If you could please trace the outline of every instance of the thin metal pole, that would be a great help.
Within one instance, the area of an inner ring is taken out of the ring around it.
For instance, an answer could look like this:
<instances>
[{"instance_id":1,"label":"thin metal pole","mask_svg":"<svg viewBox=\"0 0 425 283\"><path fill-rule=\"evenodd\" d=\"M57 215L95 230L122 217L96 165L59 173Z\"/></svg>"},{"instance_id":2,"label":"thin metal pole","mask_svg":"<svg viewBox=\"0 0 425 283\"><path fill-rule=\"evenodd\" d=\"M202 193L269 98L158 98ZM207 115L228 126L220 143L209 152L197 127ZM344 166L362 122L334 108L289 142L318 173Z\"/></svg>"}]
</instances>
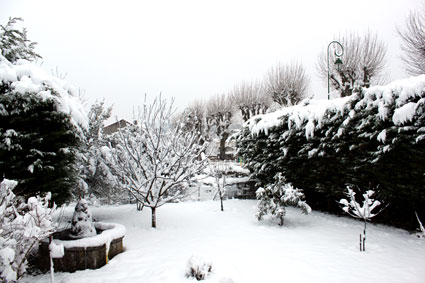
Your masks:
<instances>
[{"instance_id":1,"label":"thin metal pole","mask_svg":"<svg viewBox=\"0 0 425 283\"><path fill-rule=\"evenodd\" d=\"M329 56L330 46L333 44L338 44L341 49L341 53L338 53L337 51L337 47L334 51L334 55L338 57L341 57L343 54L344 50L342 44L337 41L334 40L329 43L327 50L327 61L328 79L328 100L330 100L330 73L329 60Z\"/></svg>"}]
</instances>

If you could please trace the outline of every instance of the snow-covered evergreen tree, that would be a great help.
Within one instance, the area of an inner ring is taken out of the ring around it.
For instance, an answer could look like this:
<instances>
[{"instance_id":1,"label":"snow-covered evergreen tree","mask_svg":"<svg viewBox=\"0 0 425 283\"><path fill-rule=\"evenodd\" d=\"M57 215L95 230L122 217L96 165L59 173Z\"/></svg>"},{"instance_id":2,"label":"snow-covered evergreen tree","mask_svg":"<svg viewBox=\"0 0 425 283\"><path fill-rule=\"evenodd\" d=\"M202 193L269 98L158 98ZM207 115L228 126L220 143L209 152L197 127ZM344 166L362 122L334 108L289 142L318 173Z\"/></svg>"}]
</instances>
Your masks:
<instances>
[{"instance_id":1,"label":"snow-covered evergreen tree","mask_svg":"<svg viewBox=\"0 0 425 283\"><path fill-rule=\"evenodd\" d=\"M42 57L34 51L36 43L31 41L27 38L27 32L25 28L21 29L15 26L21 21L24 21L20 18L9 18L8 23L4 26L0 24L0 50L2 55L9 61L13 63L20 59L24 59L30 61L35 60Z\"/></svg>"},{"instance_id":2,"label":"snow-covered evergreen tree","mask_svg":"<svg viewBox=\"0 0 425 283\"><path fill-rule=\"evenodd\" d=\"M96 231L93 223L92 216L91 212L85 199L79 199L75 207L74 213L72 218L71 227L71 237L76 238L82 238L94 236L96 235Z\"/></svg>"},{"instance_id":3,"label":"snow-covered evergreen tree","mask_svg":"<svg viewBox=\"0 0 425 283\"><path fill-rule=\"evenodd\" d=\"M30 251L43 239L49 236L56 230L57 226L52 220L52 216L56 209L55 204L49 209L49 203L52 195L49 193L43 198L38 196L29 198L26 202L21 201L14 195L13 190L17 185L16 181L4 179L0 185L0 280L3 282L15 282L26 272L27 261Z\"/></svg>"},{"instance_id":4,"label":"snow-covered evergreen tree","mask_svg":"<svg viewBox=\"0 0 425 283\"><path fill-rule=\"evenodd\" d=\"M0 36L0 46L1 50L0 59L0 88L0 176L19 181L14 193L29 197L41 192L52 192L52 198L56 203L61 204L71 197L71 190L75 188L77 171L75 167L76 153L82 128L86 127L86 115L75 89L68 83L58 78L52 77L31 61L39 57L34 51L34 43L26 39L26 30L15 27L19 19L11 19L7 25L1 27Z\"/></svg>"},{"instance_id":5,"label":"snow-covered evergreen tree","mask_svg":"<svg viewBox=\"0 0 425 283\"><path fill-rule=\"evenodd\" d=\"M264 188L260 187L256 192L257 198L258 199L257 210L256 217L257 215L258 220L262 220L263 216L269 214L279 219L280 221L279 225L283 226L284 222L284 218L286 214L286 207L291 206L298 207L302 209L303 213L307 214L311 213L311 209L304 199L304 195L302 191L294 187L290 184L286 183L286 181L282 174L278 173L275 177L275 183L269 185Z\"/></svg>"},{"instance_id":6,"label":"snow-covered evergreen tree","mask_svg":"<svg viewBox=\"0 0 425 283\"><path fill-rule=\"evenodd\" d=\"M109 160L109 165L119 174L115 179L117 184L121 189L130 193L143 206L151 208L152 214L152 227L156 227L156 209L166 203L178 200L184 196L188 180L202 171L206 166L206 160L202 159L201 155L207 144L200 145L200 136L194 131L185 131L182 124L176 124L173 118L174 107L172 103L168 104L166 100L158 96L151 105L145 105L140 111L136 125L129 125L125 128L121 128L115 135L114 145L110 145L108 152L103 148L104 154Z\"/></svg>"},{"instance_id":7,"label":"snow-covered evergreen tree","mask_svg":"<svg viewBox=\"0 0 425 283\"><path fill-rule=\"evenodd\" d=\"M107 165L102 153L102 148L108 144L108 140L103 134L104 122L111 116L112 106L107 108L105 106L103 101L93 104L88 114L88 128L83 130L84 135L82 144L79 151L79 163L80 175L84 184L81 186L86 188L86 191L82 192L89 195L93 195L97 198L109 203L119 201L120 199L113 180L114 177L110 167Z\"/></svg>"}]
</instances>

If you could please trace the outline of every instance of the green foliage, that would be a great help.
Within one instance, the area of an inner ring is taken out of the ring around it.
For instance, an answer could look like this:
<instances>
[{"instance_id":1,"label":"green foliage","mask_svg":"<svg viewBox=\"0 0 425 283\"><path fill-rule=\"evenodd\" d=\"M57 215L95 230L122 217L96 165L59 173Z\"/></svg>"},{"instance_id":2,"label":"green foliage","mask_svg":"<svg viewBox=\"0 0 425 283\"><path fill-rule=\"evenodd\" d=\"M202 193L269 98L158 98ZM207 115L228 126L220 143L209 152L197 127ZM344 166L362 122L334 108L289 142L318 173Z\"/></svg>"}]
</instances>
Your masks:
<instances>
[{"instance_id":1,"label":"green foliage","mask_svg":"<svg viewBox=\"0 0 425 283\"><path fill-rule=\"evenodd\" d=\"M15 189L15 193L27 197L46 192L52 192L52 199L58 204L65 202L71 195L71 190L75 185L76 172L74 166L75 156L74 147L78 145L79 141L68 115L58 111L55 102L51 100L43 100L35 94L21 94L4 91L6 89L3 85L0 101L1 110L0 115L0 176L19 181L18 185Z\"/></svg>"},{"instance_id":2,"label":"green foliage","mask_svg":"<svg viewBox=\"0 0 425 283\"><path fill-rule=\"evenodd\" d=\"M263 216L269 214L279 219L280 219L280 225L282 226L284 222L284 218L286 214L286 207L291 206L298 207L302 209L303 213L307 214L311 213L311 209L309 205L304 201L304 195L302 191L298 189L287 183L285 179L280 172L275 177L275 182L266 186L265 188L259 188L256 193L257 198L259 201L257 207L257 215L258 220L262 220Z\"/></svg>"},{"instance_id":3,"label":"green foliage","mask_svg":"<svg viewBox=\"0 0 425 283\"><path fill-rule=\"evenodd\" d=\"M425 113L424 109L425 93L423 89L410 96L403 95L401 91L391 93L392 97L383 102L384 98L379 91L374 92L360 89L339 109L328 107L319 124L318 120L314 120L314 135L306 135L306 128L311 121L303 120L301 125L294 127L290 110L280 117L281 124L268 128L267 132L251 133L249 127L258 123L262 118L251 119L240 135L238 142L239 154L242 155L259 186L264 186L272 182L272 178L278 173L282 174L288 182L304 191L308 202L314 209L340 213L337 201L344 196L344 191L347 185L368 188L379 186L380 193L379 198L390 204L386 210L377 217L377 221L407 228L415 228L414 210L424 213L425 201L425 134ZM415 103L415 112L412 118L402 123L396 123L391 119L396 110L410 103ZM305 102L307 108L309 102ZM386 114L382 114L385 108Z\"/></svg>"},{"instance_id":4,"label":"green foliage","mask_svg":"<svg viewBox=\"0 0 425 283\"><path fill-rule=\"evenodd\" d=\"M118 201L120 200L116 197L118 193L114 189L113 175L102 154L102 147L107 146L108 142L103 133L104 122L111 117L112 107L105 108L104 101L93 103L88 114L88 128L83 130L84 135L82 144L79 151L79 158L80 176L87 186L87 191L88 195L93 195L100 199L105 200L109 203L113 200Z\"/></svg>"},{"instance_id":5,"label":"green foliage","mask_svg":"<svg viewBox=\"0 0 425 283\"><path fill-rule=\"evenodd\" d=\"M20 18L9 18L8 23L4 26L0 24L0 50L2 55L11 62L13 63L20 59L25 59L29 61L39 58L42 57L34 51L35 45L38 44L27 39L27 32L25 28L20 29L15 26L19 23L17 22L24 21Z\"/></svg>"}]
</instances>

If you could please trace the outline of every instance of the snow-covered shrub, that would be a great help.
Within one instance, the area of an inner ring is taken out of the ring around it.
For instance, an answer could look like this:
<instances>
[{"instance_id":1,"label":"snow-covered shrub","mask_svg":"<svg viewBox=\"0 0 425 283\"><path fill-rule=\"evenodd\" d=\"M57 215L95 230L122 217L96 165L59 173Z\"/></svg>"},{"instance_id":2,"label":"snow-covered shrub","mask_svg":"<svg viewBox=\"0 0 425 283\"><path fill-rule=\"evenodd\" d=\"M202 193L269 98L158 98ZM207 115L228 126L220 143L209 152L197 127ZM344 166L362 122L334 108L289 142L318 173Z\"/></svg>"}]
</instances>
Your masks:
<instances>
[{"instance_id":1,"label":"snow-covered shrub","mask_svg":"<svg viewBox=\"0 0 425 283\"><path fill-rule=\"evenodd\" d=\"M290 184L286 183L286 181L282 174L277 174L275 178L275 183L269 185L264 188L260 187L256 192L257 200L258 198L257 211L256 215L258 220L262 220L263 216L269 214L279 219L280 221L279 225L283 226L284 222L284 218L286 214L286 206L292 206L301 208L304 213L307 214L311 213L311 209L304 199L304 195L302 191L294 187Z\"/></svg>"},{"instance_id":2,"label":"snow-covered shrub","mask_svg":"<svg viewBox=\"0 0 425 283\"><path fill-rule=\"evenodd\" d=\"M85 199L80 199L76 205L71 224L71 237L76 238L82 238L94 236L96 235L96 230L93 223L92 216L91 212Z\"/></svg>"},{"instance_id":3,"label":"snow-covered shrub","mask_svg":"<svg viewBox=\"0 0 425 283\"><path fill-rule=\"evenodd\" d=\"M342 205L342 209L348 214L353 217L361 219L365 221L370 221L374 217L379 213L373 213L374 209L381 205L381 202L372 198L375 193L373 190L367 190L363 195L363 204L361 205L357 202L355 197L356 193L349 187L347 187L347 195L349 200L345 199L341 199L339 203Z\"/></svg>"},{"instance_id":4,"label":"snow-covered shrub","mask_svg":"<svg viewBox=\"0 0 425 283\"><path fill-rule=\"evenodd\" d=\"M52 220L52 216L55 211L56 207L49 208L49 202L52 195L48 194L43 198L39 197L30 197L26 203L18 200L12 191L17 184L15 181L5 179L1 182L0 189L0 279L6 282L15 281L21 277L26 270L27 260L30 251L43 239L47 237L55 231L57 227Z\"/></svg>"},{"instance_id":5,"label":"snow-covered shrub","mask_svg":"<svg viewBox=\"0 0 425 283\"><path fill-rule=\"evenodd\" d=\"M207 277L208 274L212 272L212 264L211 262L206 260L199 256L195 255L194 255L188 260L186 268L186 275L188 278L193 277L191 278L196 278L198 281L203 280Z\"/></svg>"},{"instance_id":6,"label":"snow-covered shrub","mask_svg":"<svg viewBox=\"0 0 425 283\"><path fill-rule=\"evenodd\" d=\"M381 202L372 198L375 193L373 190L367 190L363 195L363 204L361 205L357 202L355 197L356 193L351 189L347 186L347 192L346 194L349 200L345 199L341 199L339 202L342 206L343 211L355 218L362 219L364 222L364 228L363 235L360 235L360 251L365 251L366 227L367 221L369 221L381 211L374 213L373 210L382 204Z\"/></svg>"},{"instance_id":7,"label":"snow-covered shrub","mask_svg":"<svg viewBox=\"0 0 425 283\"><path fill-rule=\"evenodd\" d=\"M379 221L408 228L415 229L417 223L412 212L424 213L425 201L425 175L425 75L416 77L397 81L384 86L359 89L352 96L330 100L305 100L298 105L281 109L271 113L255 116L246 122L238 140L238 153L244 158L246 166L252 173L253 178L261 187L273 182L273 176L281 172L290 183L304 191L307 200L314 208L339 213L338 201L343 196L346 185L356 185L360 187L380 187L380 194L393 205L379 216Z\"/></svg>"}]
</instances>

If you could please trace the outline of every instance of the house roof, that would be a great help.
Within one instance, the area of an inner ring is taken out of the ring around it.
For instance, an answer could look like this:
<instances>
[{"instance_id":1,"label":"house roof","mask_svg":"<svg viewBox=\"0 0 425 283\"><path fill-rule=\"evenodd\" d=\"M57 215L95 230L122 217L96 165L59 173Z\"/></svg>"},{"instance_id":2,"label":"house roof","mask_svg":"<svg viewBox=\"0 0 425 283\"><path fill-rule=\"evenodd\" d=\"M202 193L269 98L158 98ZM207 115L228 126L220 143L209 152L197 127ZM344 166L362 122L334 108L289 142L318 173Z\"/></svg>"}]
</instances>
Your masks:
<instances>
[{"instance_id":1,"label":"house roof","mask_svg":"<svg viewBox=\"0 0 425 283\"><path fill-rule=\"evenodd\" d=\"M120 120L115 122L103 128L103 132L105 135L109 135L114 133L118 131L119 128L123 128L130 124L132 124L131 123L123 119Z\"/></svg>"}]
</instances>

